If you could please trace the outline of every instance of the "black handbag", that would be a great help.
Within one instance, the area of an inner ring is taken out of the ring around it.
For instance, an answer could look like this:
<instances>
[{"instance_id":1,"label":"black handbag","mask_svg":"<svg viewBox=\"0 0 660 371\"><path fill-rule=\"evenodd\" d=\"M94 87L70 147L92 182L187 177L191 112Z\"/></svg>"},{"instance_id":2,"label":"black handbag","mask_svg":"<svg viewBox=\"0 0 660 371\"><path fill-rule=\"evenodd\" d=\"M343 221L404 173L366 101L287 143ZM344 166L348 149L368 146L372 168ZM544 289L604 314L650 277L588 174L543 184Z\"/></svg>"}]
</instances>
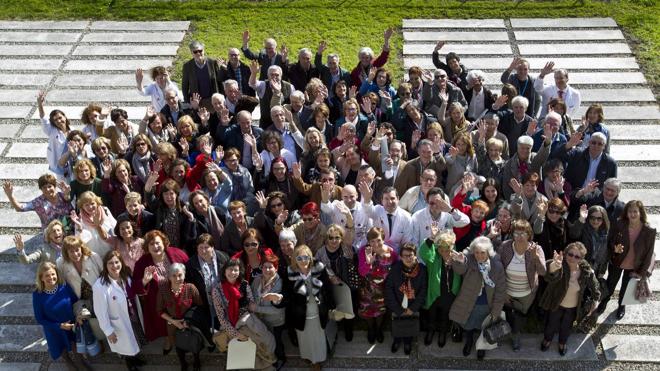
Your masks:
<instances>
[{"instance_id":1,"label":"black handbag","mask_svg":"<svg viewBox=\"0 0 660 371\"><path fill-rule=\"evenodd\" d=\"M511 327L506 320L498 319L490 324L488 327L483 330L483 334L486 341L491 345L503 340L509 337L512 331Z\"/></svg>"},{"instance_id":2,"label":"black handbag","mask_svg":"<svg viewBox=\"0 0 660 371\"><path fill-rule=\"evenodd\" d=\"M417 337L420 331L420 326L419 315L420 314L416 313L410 316L400 316L392 315L392 337L396 338Z\"/></svg>"},{"instance_id":3,"label":"black handbag","mask_svg":"<svg viewBox=\"0 0 660 371\"><path fill-rule=\"evenodd\" d=\"M180 349L186 352L199 353L203 349L206 344L204 337L199 329L193 326L189 326L183 329L177 329L175 336L175 346Z\"/></svg>"}]
</instances>

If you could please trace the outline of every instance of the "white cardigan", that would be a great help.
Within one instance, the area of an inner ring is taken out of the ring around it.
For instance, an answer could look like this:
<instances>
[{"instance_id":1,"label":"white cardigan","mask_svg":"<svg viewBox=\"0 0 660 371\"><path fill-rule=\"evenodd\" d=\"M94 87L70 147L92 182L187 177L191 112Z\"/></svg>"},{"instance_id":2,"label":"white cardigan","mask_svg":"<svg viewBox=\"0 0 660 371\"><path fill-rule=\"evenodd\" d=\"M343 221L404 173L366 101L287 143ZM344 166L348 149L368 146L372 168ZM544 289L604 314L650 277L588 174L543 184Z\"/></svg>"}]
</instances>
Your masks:
<instances>
[{"instance_id":1,"label":"white cardigan","mask_svg":"<svg viewBox=\"0 0 660 371\"><path fill-rule=\"evenodd\" d=\"M122 288L114 280L110 279L110 284L104 284L99 277L93 286L93 297L94 311L98 320L100 328L107 337L114 333L117 338L117 343L108 342L112 351L121 355L133 356L139 353L140 349L133 331L128 310L128 304L126 294Z\"/></svg>"},{"instance_id":2,"label":"white cardigan","mask_svg":"<svg viewBox=\"0 0 660 371\"><path fill-rule=\"evenodd\" d=\"M83 279L91 286L93 286L98 278L102 270L102 260L98 254L92 252L92 255L88 257L83 257L82 274L79 274L75 267L72 263L67 262L66 263L62 257L58 258L56 263L59 271L63 278L71 287L78 298L80 298L81 292L81 284Z\"/></svg>"}]
</instances>

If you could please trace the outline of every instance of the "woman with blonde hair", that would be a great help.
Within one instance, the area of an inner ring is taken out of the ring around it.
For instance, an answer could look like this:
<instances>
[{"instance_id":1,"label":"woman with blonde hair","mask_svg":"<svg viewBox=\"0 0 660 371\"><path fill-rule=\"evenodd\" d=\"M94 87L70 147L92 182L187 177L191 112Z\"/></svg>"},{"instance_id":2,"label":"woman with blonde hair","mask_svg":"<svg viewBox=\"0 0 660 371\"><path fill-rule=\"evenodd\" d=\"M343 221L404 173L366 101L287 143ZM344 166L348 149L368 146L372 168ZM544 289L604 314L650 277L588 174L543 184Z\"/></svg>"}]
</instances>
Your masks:
<instances>
[{"instance_id":1,"label":"woman with blonde hair","mask_svg":"<svg viewBox=\"0 0 660 371\"><path fill-rule=\"evenodd\" d=\"M53 220L48 225L44 233L44 242L39 245L32 253L26 254L22 235L20 233L16 233L14 237L14 241L19 261L23 264L30 264L36 262L40 262L49 261L55 263L62 253L62 245L65 234L64 227L61 221L57 220Z\"/></svg>"},{"instance_id":2,"label":"woman with blonde hair","mask_svg":"<svg viewBox=\"0 0 660 371\"><path fill-rule=\"evenodd\" d=\"M103 204L102 200L92 192L88 191L83 193L79 198L77 202L77 206L80 211L79 214L71 212L71 218L76 227L76 235L80 237L89 247L93 251L101 255L105 255L108 251L112 249L109 239L113 234L116 221L112 214Z\"/></svg>"},{"instance_id":3,"label":"woman with blonde hair","mask_svg":"<svg viewBox=\"0 0 660 371\"><path fill-rule=\"evenodd\" d=\"M469 133L468 128L469 130L470 123L464 116L465 109L460 102L453 102L448 107L444 117L438 117L443 129L445 141L452 143L455 136L463 132Z\"/></svg>"},{"instance_id":4,"label":"woman with blonde hair","mask_svg":"<svg viewBox=\"0 0 660 371\"><path fill-rule=\"evenodd\" d=\"M71 199L75 202L81 194L87 191L91 191L98 196L101 197L103 193L102 188L102 181L97 176L97 170L91 159L82 159L77 161L73 168L73 175L74 179L69 183L71 190Z\"/></svg>"}]
</instances>

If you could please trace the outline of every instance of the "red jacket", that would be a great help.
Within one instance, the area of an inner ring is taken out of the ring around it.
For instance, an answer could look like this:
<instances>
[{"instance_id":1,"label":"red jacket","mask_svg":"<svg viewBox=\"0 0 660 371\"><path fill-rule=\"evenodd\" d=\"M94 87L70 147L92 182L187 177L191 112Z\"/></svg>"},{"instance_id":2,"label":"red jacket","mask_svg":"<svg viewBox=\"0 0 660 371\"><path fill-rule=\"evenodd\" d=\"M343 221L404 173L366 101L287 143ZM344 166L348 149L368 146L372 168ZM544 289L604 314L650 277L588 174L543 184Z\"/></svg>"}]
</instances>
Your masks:
<instances>
[{"instance_id":1,"label":"red jacket","mask_svg":"<svg viewBox=\"0 0 660 371\"><path fill-rule=\"evenodd\" d=\"M471 219L471 211L472 207L463 203L466 197L467 197L467 193L463 194L460 192L458 192L451 202L451 206L461 211ZM456 241L458 241L468 233L472 227L472 222L467 225L463 227L454 227L453 230L456 236ZM484 219L481 223L479 234L481 235L486 229L486 220Z\"/></svg>"}]
</instances>

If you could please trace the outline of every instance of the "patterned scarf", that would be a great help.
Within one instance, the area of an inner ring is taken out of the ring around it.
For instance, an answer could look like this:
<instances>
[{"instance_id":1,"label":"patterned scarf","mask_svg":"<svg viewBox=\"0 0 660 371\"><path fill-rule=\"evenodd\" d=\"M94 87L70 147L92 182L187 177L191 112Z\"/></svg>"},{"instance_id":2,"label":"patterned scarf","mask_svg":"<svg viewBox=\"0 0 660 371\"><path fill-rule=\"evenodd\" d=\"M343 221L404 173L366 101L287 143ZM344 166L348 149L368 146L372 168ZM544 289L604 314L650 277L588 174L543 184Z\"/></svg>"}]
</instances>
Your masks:
<instances>
[{"instance_id":1,"label":"patterned scarf","mask_svg":"<svg viewBox=\"0 0 660 371\"><path fill-rule=\"evenodd\" d=\"M489 276L489 272L491 267L490 264L490 260L485 261L487 262L481 263L477 263L478 265L479 270L482 275L483 280L485 285L492 288L495 286L495 283L491 280Z\"/></svg>"},{"instance_id":2,"label":"patterned scarf","mask_svg":"<svg viewBox=\"0 0 660 371\"><path fill-rule=\"evenodd\" d=\"M405 296L409 300L415 299L415 290L412 284L412 280L419 274L419 264L416 262L413 268L408 268L404 264L402 270L404 277L404 281L399 289Z\"/></svg>"}]
</instances>

